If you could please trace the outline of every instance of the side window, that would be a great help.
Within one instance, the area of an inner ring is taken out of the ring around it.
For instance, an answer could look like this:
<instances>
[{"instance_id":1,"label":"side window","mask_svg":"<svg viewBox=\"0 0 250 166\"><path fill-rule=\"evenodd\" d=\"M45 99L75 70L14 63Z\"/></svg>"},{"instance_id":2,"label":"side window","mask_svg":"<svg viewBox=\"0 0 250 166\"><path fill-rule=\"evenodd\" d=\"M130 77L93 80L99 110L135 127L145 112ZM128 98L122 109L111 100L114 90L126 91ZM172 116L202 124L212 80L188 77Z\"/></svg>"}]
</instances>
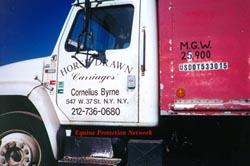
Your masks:
<instances>
[{"instance_id":1,"label":"side window","mask_svg":"<svg viewBox=\"0 0 250 166\"><path fill-rule=\"evenodd\" d=\"M65 49L70 52L77 51L77 50L81 51L92 50L101 51L115 49L121 49L129 47L131 39L132 26L134 9L132 5L125 5L121 6L114 6L108 7L92 8L89 17L88 26L86 27L87 23L87 19L83 9L78 12L78 13L67 40L65 44Z\"/></svg>"}]
</instances>

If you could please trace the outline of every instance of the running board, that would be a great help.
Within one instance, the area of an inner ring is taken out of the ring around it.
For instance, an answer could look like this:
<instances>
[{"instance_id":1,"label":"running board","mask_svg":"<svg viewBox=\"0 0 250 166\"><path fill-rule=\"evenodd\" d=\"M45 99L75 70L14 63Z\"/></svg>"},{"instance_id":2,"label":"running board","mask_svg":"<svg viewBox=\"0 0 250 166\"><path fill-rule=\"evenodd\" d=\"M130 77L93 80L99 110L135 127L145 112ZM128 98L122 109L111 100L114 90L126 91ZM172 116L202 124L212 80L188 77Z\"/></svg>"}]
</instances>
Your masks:
<instances>
[{"instance_id":1,"label":"running board","mask_svg":"<svg viewBox=\"0 0 250 166\"><path fill-rule=\"evenodd\" d=\"M59 161L58 166L99 166L97 165L106 166L114 166L118 165L121 161L121 159L111 158L103 158L85 157L74 157L66 156L61 160Z\"/></svg>"},{"instance_id":2,"label":"running board","mask_svg":"<svg viewBox=\"0 0 250 166\"><path fill-rule=\"evenodd\" d=\"M112 144L112 140L109 138L86 137L85 137L65 137L64 144L64 157L60 160L58 162L58 166L92 166L96 165L109 166L114 166L120 163L121 159L117 158L113 158L114 154Z\"/></svg>"}]
</instances>

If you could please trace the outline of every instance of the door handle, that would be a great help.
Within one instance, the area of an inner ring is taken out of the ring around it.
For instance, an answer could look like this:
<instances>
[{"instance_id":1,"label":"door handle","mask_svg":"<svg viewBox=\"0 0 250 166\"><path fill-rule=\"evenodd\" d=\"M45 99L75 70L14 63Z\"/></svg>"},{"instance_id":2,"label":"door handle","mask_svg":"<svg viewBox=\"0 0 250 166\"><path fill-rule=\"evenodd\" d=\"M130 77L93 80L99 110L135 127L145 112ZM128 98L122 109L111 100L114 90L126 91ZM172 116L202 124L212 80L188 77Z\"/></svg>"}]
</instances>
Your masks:
<instances>
[{"instance_id":1,"label":"door handle","mask_svg":"<svg viewBox=\"0 0 250 166\"><path fill-rule=\"evenodd\" d=\"M146 67L146 30L145 25L142 29L142 46L141 50L142 52L141 67L141 75L143 76L145 75Z\"/></svg>"}]
</instances>

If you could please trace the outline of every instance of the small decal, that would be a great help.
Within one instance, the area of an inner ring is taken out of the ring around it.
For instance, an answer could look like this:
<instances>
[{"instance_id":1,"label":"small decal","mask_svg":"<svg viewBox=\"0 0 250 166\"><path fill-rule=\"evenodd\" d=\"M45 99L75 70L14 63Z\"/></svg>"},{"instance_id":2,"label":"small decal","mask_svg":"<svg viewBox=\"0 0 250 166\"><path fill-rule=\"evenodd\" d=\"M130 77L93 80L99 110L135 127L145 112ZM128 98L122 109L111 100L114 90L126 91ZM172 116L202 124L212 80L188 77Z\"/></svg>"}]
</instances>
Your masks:
<instances>
[{"instance_id":1,"label":"small decal","mask_svg":"<svg viewBox=\"0 0 250 166\"><path fill-rule=\"evenodd\" d=\"M55 85L56 83L56 81L54 80L50 80L50 85Z\"/></svg>"},{"instance_id":2,"label":"small decal","mask_svg":"<svg viewBox=\"0 0 250 166\"><path fill-rule=\"evenodd\" d=\"M55 73L56 71L56 69L45 69L45 73Z\"/></svg>"},{"instance_id":3,"label":"small decal","mask_svg":"<svg viewBox=\"0 0 250 166\"><path fill-rule=\"evenodd\" d=\"M50 68L50 64L46 64L45 63L44 68Z\"/></svg>"},{"instance_id":4,"label":"small decal","mask_svg":"<svg viewBox=\"0 0 250 166\"><path fill-rule=\"evenodd\" d=\"M64 89L58 89L58 94L63 94L64 93Z\"/></svg>"},{"instance_id":5,"label":"small decal","mask_svg":"<svg viewBox=\"0 0 250 166\"><path fill-rule=\"evenodd\" d=\"M228 70L228 62L203 62L199 63L185 63L179 64L179 71L200 71L217 70Z\"/></svg>"},{"instance_id":6,"label":"small decal","mask_svg":"<svg viewBox=\"0 0 250 166\"><path fill-rule=\"evenodd\" d=\"M60 82L62 81L58 82L58 88L64 88L64 82Z\"/></svg>"}]
</instances>

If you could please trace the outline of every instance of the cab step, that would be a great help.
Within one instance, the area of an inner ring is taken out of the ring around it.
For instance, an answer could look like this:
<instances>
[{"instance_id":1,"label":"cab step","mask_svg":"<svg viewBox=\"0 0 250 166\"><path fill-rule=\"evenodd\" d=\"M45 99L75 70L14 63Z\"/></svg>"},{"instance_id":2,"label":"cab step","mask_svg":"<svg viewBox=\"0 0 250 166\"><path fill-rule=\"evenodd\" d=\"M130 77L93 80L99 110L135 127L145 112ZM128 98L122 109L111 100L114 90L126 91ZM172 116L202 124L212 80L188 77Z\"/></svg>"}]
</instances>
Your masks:
<instances>
[{"instance_id":1,"label":"cab step","mask_svg":"<svg viewBox=\"0 0 250 166\"><path fill-rule=\"evenodd\" d=\"M87 157L75 157L65 156L61 161L60 159L58 166L99 166L97 165L106 166L114 166L118 165L121 161L121 159L111 158L105 158Z\"/></svg>"},{"instance_id":2,"label":"cab step","mask_svg":"<svg viewBox=\"0 0 250 166\"><path fill-rule=\"evenodd\" d=\"M73 166L71 165L78 166L96 166L100 165L105 166L114 166L118 165L121 161L121 159L117 158L113 158L114 154L112 146L112 140L109 138L86 137L65 137L64 144L64 157L58 162L58 166Z\"/></svg>"}]
</instances>

